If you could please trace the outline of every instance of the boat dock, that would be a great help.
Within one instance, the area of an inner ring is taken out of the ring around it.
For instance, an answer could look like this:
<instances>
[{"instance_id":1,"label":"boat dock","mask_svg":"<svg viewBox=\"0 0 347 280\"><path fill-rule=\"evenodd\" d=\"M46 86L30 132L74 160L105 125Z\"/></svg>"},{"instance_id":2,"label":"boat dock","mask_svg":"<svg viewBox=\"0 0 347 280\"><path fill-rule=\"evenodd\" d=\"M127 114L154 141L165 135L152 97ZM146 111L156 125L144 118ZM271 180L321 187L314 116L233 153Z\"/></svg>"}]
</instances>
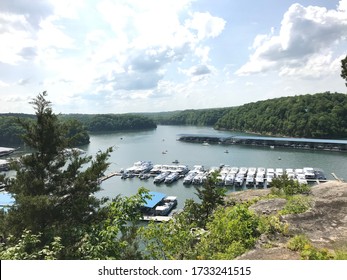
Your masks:
<instances>
[{"instance_id":1,"label":"boat dock","mask_svg":"<svg viewBox=\"0 0 347 280\"><path fill-rule=\"evenodd\" d=\"M145 221L149 221L162 222L166 222L172 219L172 216L143 216L142 220Z\"/></svg>"},{"instance_id":2,"label":"boat dock","mask_svg":"<svg viewBox=\"0 0 347 280\"><path fill-rule=\"evenodd\" d=\"M230 145L234 144L247 145L270 147L272 148L277 147L289 148L302 149L323 150L328 151L336 151L347 152L347 140L322 139L300 138L276 137L252 136L230 136L224 135L220 136L212 135L188 134L179 134L177 140L185 142L209 144L219 144Z\"/></svg>"},{"instance_id":3,"label":"boat dock","mask_svg":"<svg viewBox=\"0 0 347 280\"><path fill-rule=\"evenodd\" d=\"M99 182L102 182L115 176L121 176L121 173L119 172L114 172L110 173L100 178L99 177Z\"/></svg>"},{"instance_id":4,"label":"boat dock","mask_svg":"<svg viewBox=\"0 0 347 280\"><path fill-rule=\"evenodd\" d=\"M113 172L99 179L100 183L115 176L120 176L124 180L135 177L141 180L147 180L152 179L154 184L171 184L182 179L184 185L202 185L213 172L217 173L217 184L222 186L249 187L255 186L260 187L266 187L271 185L272 179L287 174L289 179L297 180L301 183L317 183L317 184L328 181L322 169L309 167L297 168L284 168L244 167L238 167L227 165L222 165L218 167L214 167L205 169L202 165L196 165L191 169L186 165L158 165L148 164L150 161L141 161L146 165L146 169L144 172L142 167L138 165L138 170L133 167L117 172Z\"/></svg>"}]
</instances>

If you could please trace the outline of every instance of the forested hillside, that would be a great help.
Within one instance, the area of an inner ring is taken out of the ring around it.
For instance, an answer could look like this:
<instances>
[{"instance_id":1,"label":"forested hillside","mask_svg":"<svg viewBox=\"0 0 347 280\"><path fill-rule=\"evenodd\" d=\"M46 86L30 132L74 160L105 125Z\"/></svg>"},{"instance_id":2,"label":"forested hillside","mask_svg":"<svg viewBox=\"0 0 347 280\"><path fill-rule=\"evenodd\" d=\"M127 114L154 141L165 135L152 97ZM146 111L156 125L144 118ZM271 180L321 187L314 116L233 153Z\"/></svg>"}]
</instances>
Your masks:
<instances>
[{"instance_id":1,"label":"forested hillside","mask_svg":"<svg viewBox=\"0 0 347 280\"><path fill-rule=\"evenodd\" d=\"M212 109L205 109L176 111L172 112L167 112L147 114L146 115L153 119L153 120L159 124L168 125L186 125L209 126L214 126L219 119L226 113L231 109L229 108L216 108Z\"/></svg>"},{"instance_id":2,"label":"forested hillside","mask_svg":"<svg viewBox=\"0 0 347 280\"><path fill-rule=\"evenodd\" d=\"M93 117L85 119L81 118L81 122L85 124L89 132L94 132L116 131L123 130L128 130L149 129L153 129L157 127L154 121L146 117L129 114L104 114L100 115L93 115Z\"/></svg>"},{"instance_id":3,"label":"forested hillside","mask_svg":"<svg viewBox=\"0 0 347 280\"><path fill-rule=\"evenodd\" d=\"M280 135L294 137L323 138L347 138L347 94L326 92L312 95L308 94L291 97L285 97L251 103L239 107L231 108L228 113L218 120L215 125L215 129L222 129L253 132L261 134Z\"/></svg>"},{"instance_id":4,"label":"forested hillside","mask_svg":"<svg viewBox=\"0 0 347 280\"><path fill-rule=\"evenodd\" d=\"M67 137L74 137L76 145L83 145L89 143L89 136L88 132L104 132L126 130L151 129L156 128L156 125L154 121L146 117L135 115L125 114L121 115L111 114L94 115L80 114L72 114L70 115L59 115L59 120L64 123L67 131ZM19 125L18 120L30 120L34 121L35 117L34 115L19 114L2 114L0 117L0 144L3 145L13 145L11 146L21 145L23 142L21 138L23 131L22 127ZM78 134L78 138L74 136Z\"/></svg>"}]
</instances>

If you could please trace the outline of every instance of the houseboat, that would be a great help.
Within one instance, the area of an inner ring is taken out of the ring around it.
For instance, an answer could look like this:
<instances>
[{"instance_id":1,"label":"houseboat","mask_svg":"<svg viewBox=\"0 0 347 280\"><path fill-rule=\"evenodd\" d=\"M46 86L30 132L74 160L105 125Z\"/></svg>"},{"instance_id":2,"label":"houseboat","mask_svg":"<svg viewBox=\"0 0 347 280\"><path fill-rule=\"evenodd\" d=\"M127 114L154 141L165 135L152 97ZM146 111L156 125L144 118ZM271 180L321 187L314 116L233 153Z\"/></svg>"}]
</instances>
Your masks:
<instances>
[{"instance_id":1,"label":"houseboat","mask_svg":"<svg viewBox=\"0 0 347 280\"><path fill-rule=\"evenodd\" d=\"M145 203L141 208L141 212L143 215L145 220L153 220L148 217L164 216L168 216L177 205L177 197L173 196L167 196L163 193L157 192L148 192L151 197L150 199L146 199Z\"/></svg>"}]
</instances>

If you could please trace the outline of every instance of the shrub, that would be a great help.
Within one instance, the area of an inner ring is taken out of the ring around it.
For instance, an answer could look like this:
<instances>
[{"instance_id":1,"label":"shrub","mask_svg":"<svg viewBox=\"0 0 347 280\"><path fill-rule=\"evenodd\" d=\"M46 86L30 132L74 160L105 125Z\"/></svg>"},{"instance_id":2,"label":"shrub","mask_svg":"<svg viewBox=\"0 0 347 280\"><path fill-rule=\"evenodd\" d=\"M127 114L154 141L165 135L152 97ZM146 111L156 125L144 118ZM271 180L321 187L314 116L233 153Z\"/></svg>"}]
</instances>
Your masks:
<instances>
[{"instance_id":1,"label":"shrub","mask_svg":"<svg viewBox=\"0 0 347 280\"><path fill-rule=\"evenodd\" d=\"M327 249L320 249L313 246L305 235L297 235L292 238L291 238L287 244L287 248L294 251L299 251L302 259L307 260L327 260L334 259L334 255L330 253Z\"/></svg>"},{"instance_id":2,"label":"shrub","mask_svg":"<svg viewBox=\"0 0 347 280\"><path fill-rule=\"evenodd\" d=\"M306 184L299 184L299 182L292 179L289 179L287 175L285 174L283 175L273 179L271 192L272 194L282 196L282 195L289 196L300 194L309 194L310 192L310 187Z\"/></svg>"},{"instance_id":3,"label":"shrub","mask_svg":"<svg viewBox=\"0 0 347 280\"><path fill-rule=\"evenodd\" d=\"M311 206L312 203L310 198L300 195L296 195L288 198L287 202L283 210L280 211L280 214L284 215L287 214L297 214L306 212Z\"/></svg>"}]
</instances>

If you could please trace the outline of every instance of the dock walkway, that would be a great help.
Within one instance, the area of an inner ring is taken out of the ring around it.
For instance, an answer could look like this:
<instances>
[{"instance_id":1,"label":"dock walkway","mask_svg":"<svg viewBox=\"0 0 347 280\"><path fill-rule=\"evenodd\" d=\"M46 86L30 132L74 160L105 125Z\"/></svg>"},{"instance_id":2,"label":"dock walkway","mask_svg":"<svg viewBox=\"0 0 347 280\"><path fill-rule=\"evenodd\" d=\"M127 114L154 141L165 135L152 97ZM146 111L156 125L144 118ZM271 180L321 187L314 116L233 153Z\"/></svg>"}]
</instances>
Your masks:
<instances>
[{"instance_id":1,"label":"dock walkway","mask_svg":"<svg viewBox=\"0 0 347 280\"><path fill-rule=\"evenodd\" d=\"M141 220L148 221L164 222L166 222L172 219L172 216L143 216L143 219Z\"/></svg>"}]
</instances>

